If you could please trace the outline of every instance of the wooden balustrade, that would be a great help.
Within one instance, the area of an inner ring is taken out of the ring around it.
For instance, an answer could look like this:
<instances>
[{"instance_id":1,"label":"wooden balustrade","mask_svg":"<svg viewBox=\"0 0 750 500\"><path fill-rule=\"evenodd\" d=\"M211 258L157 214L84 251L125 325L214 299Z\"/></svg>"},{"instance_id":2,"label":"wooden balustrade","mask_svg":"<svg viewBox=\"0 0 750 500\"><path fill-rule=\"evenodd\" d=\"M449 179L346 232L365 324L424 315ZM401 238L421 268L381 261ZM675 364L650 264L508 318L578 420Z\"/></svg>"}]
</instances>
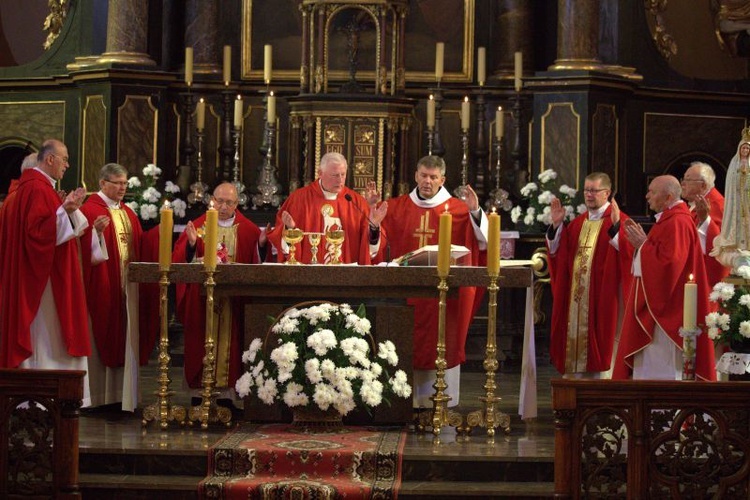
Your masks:
<instances>
[{"instance_id":1,"label":"wooden balustrade","mask_svg":"<svg viewBox=\"0 0 750 500\"><path fill-rule=\"evenodd\" d=\"M563 380L552 380L555 426L555 498L625 498L632 499L665 498L750 498L750 382L704 383L700 382L658 381Z\"/></svg>"}]
</instances>

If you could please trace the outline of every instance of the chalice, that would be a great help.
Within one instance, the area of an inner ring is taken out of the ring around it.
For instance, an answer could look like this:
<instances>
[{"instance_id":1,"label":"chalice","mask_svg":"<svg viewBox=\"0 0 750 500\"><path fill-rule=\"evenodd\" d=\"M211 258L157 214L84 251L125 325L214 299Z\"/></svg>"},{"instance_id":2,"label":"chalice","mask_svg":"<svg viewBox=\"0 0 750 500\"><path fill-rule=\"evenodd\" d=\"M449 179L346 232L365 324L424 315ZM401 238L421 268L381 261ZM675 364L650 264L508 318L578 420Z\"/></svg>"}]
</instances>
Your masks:
<instances>
[{"instance_id":1,"label":"chalice","mask_svg":"<svg viewBox=\"0 0 750 500\"><path fill-rule=\"evenodd\" d=\"M320 233L308 233L308 240L311 246L311 259L310 264L317 264L318 262L317 257L318 249L320 242L322 234Z\"/></svg>"},{"instance_id":2,"label":"chalice","mask_svg":"<svg viewBox=\"0 0 750 500\"><path fill-rule=\"evenodd\" d=\"M343 230L339 229L337 230L328 230L325 235L327 243L331 245L329 252L331 259L329 263L333 265L341 264L341 247L345 237Z\"/></svg>"},{"instance_id":3,"label":"chalice","mask_svg":"<svg viewBox=\"0 0 750 500\"><path fill-rule=\"evenodd\" d=\"M300 264L295 257L296 249L296 245L302 241L304 237L304 233L301 229L297 228L291 229L284 229L282 234L284 241L288 244L289 248L289 258L286 262L286 264L291 265L296 265Z\"/></svg>"}]
</instances>

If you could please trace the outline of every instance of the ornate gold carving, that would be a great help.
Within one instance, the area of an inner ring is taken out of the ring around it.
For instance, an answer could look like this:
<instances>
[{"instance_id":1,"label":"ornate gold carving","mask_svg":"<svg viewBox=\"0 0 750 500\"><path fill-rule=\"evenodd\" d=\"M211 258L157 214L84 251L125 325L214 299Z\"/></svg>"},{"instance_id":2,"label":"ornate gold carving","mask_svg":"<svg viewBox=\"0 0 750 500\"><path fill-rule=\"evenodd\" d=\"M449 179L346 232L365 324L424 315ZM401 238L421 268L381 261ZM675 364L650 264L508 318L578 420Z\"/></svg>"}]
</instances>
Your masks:
<instances>
[{"instance_id":1,"label":"ornate gold carving","mask_svg":"<svg viewBox=\"0 0 750 500\"><path fill-rule=\"evenodd\" d=\"M644 3L647 13L652 16L655 25L652 31L652 37L660 54L668 61L672 56L677 54L678 47L676 42L672 36L668 33L666 25L664 21L663 14L667 9L668 0L645 0Z\"/></svg>"},{"instance_id":2,"label":"ornate gold carving","mask_svg":"<svg viewBox=\"0 0 750 500\"><path fill-rule=\"evenodd\" d=\"M69 0L48 0L49 12L43 24L43 30L48 32L47 37L43 45L43 49L47 50L52 46L60 34L69 10L70 4Z\"/></svg>"}]
</instances>

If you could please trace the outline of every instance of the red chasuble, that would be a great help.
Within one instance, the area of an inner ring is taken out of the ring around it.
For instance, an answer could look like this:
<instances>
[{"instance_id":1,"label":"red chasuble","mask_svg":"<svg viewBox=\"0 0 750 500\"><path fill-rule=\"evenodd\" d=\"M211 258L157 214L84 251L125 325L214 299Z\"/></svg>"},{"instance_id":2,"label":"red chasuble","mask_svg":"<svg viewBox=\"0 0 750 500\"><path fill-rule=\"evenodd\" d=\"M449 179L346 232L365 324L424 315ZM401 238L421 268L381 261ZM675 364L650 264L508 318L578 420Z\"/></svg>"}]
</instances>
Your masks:
<instances>
[{"instance_id":1,"label":"red chasuble","mask_svg":"<svg viewBox=\"0 0 750 500\"><path fill-rule=\"evenodd\" d=\"M110 223L102 233L110 259L97 265L91 266L91 241L94 230L93 225L96 218L102 215L111 216L105 201L97 193L88 198L80 209L89 222L89 226L81 240L81 250L85 285L94 338L102 363L108 367L119 367L124 366L127 318L126 301L122 276L121 262L114 222ZM133 255L129 256L129 262L138 262L140 258L140 249L142 234L140 222L135 213L128 206L121 204L122 209L130 220ZM148 359L142 359L140 364L145 364Z\"/></svg>"},{"instance_id":2,"label":"red chasuble","mask_svg":"<svg viewBox=\"0 0 750 500\"><path fill-rule=\"evenodd\" d=\"M88 318L78 250L78 240L74 238L60 245L56 245L56 211L62 204L59 196L45 175L32 169L22 173L16 194L4 206L0 228L0 316L1 320L0 367L15 368L33 353L29 326L38 312L42 295L48 281L50 280L64 343L70 356L87 356L91 353L88 335Z\"/></svg>"},{"instance_id":3,"label":"red chasuble","mask_svg":"<svg viewBox=\"0 0 750 500\"><path fill-rule=\"evenodd\" d=\"M553 305L550 340L551 362L561 374L579 372L595 372L610 370L618 317L618 291L624 298L630 289L633 249L625 237L622 222L629 217L622 213L619 240L620 251L611 245L608 232L612 226L610 206L605 210L594 248L587 289L588 301L573 308L572 312L577 312L577 317L569 318L571 311L571 290L576 255L579 249L579 240L584 223L589 217L588 212L577 217L569 224L563 228L557 252L549 257Z\"/></svg>"},{"instance_id":4,"label":"red chasuble","mask_svg":"<svg viewBox=\"0 0 750 500\"><path fill-rule=\"evenodd\" d=\"M282 211L289 211L297 227L306 232L324 233L327 228L344 229L345 238L342 248L341 262L346 263L357 263L368 266L371 262L369 244L369 208L365 199L354 190L344 187L334 200L326 200L318 180L306 186L296 190L289 196L278 212L274 229L268 235L268 239L278 250L279 263L285 261L287 257L281 250L282 234L284 227L281 217ZM308 239L306 236L301 243L297 244L295 258L302 263L310 263L312 254ZM324 263L326 252L326 241L323 235L317 254L318 263ZM352 197L351 203L344 198L348 194Z\"/></svg>"},{"instance_id":5,"label":"red chasuble","mask_svg":"<svg viewBox=\"0 0 750 500\"><path fill-rule=\"evenodd\" d=\"M706 250L704 256L704 260L709 286L712 287L729 275L731 269L723 265L714 257L709 255L713 249L713 242L716 237L720 235L724 208L724 198L714 187L707 193L706 198L709 203L709 211L710 221L706 230ZM696 224L697 222L697 215L694 209L691 213Z\"/></svg>"},{"instance_id":6,"label":"red chasuble","mask_svg":"<svg viewBox=\"0 0 750 500\"><path fill-rule=\"evenodd\" d=\"M627 302L613 379L628 379L632 371L634 355L651 343L655 324L659 324L679 350L682 351L682 339L679 333L683 318L684 286L692 273L698 286L697 316L699 325L703 323L708 307L708 289L701 246L695 224L685 203L680 203L662 212L661 217L651 229L645 242L640 249L642 277L635 277ZM704 330L697 338L696 355L696 375L703 380L716 380L713 344Z\"/></svg>"},{"instance_id":7,"label":"red chasuble","mask_svg":"<svg viewBox=\"0 0 750 500\"><path fill-rule=\"evenodd\" d=\"M464 201L450 196L443 187L435 196L445 200L431 208L423 208L416 205L412 198L416 196L416 190L409 194L388 200L388 213L382 224L385 229L392 256L397 257L426 245L438 245L439 215L445 211L446 203L453 219L451 244L466 246L471 252L465 265L480 266L480 259L487 252L480 252L468 208ZM447 367L451 368L465 362L465 345L467 333L475 310L475 300L478 295L476 287L463 287L459 289L458 298L448 298L446 306L446 353ZM408 299L409 304L414 306L415 325L414 334L414 369L435 370L438 328L438 299L420 299Z\"/></svg>"},{"instance_id":8,"label":"red chasuble","mask_svg":"<svg viewBox=\"0 0 750 500\"><path fill-rule=\"evenodd\" d=\"M190 388L201 388L202 363L205 352L206 302L205 296L200 296L202 284L189 284L177 283L176 309L178 318L184 327L184 366L185 376ZM259 261L257 247L260 230L255 224L240 213L235 211L235 222L237 226L237 239L235 251L235 263L255 263ZM242 304L234 304L232 312L232 328L230 345L229 372L229 387L233 387L241 373L242 335ZM187 234L183 232L175 244L173 258L174 262L186 262L188 241ZM203 239L196 240L195 256L201 258L204 254ZM203 227L205 220L205 214L193 221L196 228ZM222 272L230 272L228 268L220 269Z\"/></svg>"}]
</instances>

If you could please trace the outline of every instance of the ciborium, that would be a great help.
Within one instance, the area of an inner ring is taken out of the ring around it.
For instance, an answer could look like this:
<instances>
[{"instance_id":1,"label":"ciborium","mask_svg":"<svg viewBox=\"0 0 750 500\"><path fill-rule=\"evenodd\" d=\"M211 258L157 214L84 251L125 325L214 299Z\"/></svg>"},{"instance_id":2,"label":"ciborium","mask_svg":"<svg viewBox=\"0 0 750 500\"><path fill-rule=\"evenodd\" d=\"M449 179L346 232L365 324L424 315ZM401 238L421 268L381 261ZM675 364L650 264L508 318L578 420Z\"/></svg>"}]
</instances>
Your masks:
<instances>
[{"instance_id":1,"label":"ciborium","mask_svg":"<svg viewBox=\"0 0 750 500\"><path fill-rule=\"evenodd\" d=\"M336 230L329 230L325 233L327 244L330 244L329 253L331 258L329 262L330 264L335 265L341 264L341 254L342 252L341 247L345 238L344 231L340 229Z\"/></svg>"},{"instance_id":2,"label":"ciborium","mask_svg":"<svg viewBox=\"0 0 750 500\"><path fill-rule=\"evenodd\" d=\"M286 262L286 264L291 265L295 265L300 264L295 257L296 249L296 245L302 241L304 237L304 233L301 229L297 228L291 229L285 229L282 234L284 240L289 247L289 258Z\"/></svg>"},{"instance_id":3,"label":"ciborium","mask_svg":"<svg viewBox=\"0 0 750 500\"><path fill-rule=\"evenodd\" d=\"M318 262L317 256L318 250L320 244L322 233L308 233L308 240L311 246L311 259L310 264L317 264Z\"/></svg>"}]
</instances>

